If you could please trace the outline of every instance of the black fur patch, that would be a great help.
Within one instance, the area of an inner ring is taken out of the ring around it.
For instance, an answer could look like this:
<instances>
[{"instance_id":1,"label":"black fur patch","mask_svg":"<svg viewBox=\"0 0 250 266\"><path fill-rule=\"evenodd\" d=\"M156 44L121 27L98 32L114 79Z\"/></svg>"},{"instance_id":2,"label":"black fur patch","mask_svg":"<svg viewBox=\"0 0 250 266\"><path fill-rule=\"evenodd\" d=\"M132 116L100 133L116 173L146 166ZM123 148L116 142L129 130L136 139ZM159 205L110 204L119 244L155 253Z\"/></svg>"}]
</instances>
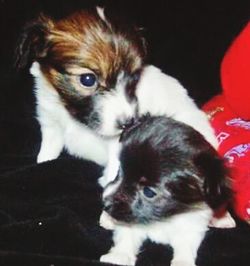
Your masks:
<instances>
[{"instance_id":1,"label":"black fur patch","mask_svg":"<svg viewBox=\"0 0 250 266\"><path fill-rule=\"evenodd\" d=\"M162 219L181 212L185 212L200 206L205 202L212 208L218 208L227 202L230 196L228 184L226 181L226 171L223 162L210 144L205 140L203 136L187 125L169 118L163 117L152 117L148 115L141 118L129 129L124 132L122 139L122 148L120 156L121 163L118 180L122 179L121 183L115 193L106 199L109 206L108 212L116 219L126 222L146 223L152 221ZM154 190L148 197L143 192L145 188Z\"/></svg>"},{"instance_id":2,"label":"black fur patch","mask_svg":"<svg viewBox=\"0 0 250 266\"><path fill-rule=\"evenodd\" d=\"M100 123L100 119L95 107L94 103L95 99L98 96L94 95L86 96L82 96L74 87L70 82L66 74L60 74L56 88L65 106L71 115L79 121L91 128L93 129L97 128Z\"/></svg>"}]
</instances>

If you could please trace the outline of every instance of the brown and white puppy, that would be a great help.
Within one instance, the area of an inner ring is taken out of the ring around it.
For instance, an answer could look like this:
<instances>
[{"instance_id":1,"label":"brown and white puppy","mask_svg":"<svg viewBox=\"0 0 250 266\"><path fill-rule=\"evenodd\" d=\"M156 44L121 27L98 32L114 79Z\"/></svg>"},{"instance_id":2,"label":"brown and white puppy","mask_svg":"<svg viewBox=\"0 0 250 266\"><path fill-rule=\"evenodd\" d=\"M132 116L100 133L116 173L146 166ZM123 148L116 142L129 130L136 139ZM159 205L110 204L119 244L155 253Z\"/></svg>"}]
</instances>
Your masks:
<instances>
[{"instance_id":1,"label":"brown and white puppy","mask_svg":"<svg viewBox=\"0 0 250 266\"><path fill-rule=\"evenodd\" d=\"M227 178L227 172L221 159L214 148L208 143L202 135L189 126L185 124L164 116L160 117L144 116L131 127L123 133L117 155L117 160L111 163L114 168L112 177L113 181L105 187L103 195L104 208L105 212L100 222L104 222L104 226L109 227L106 223L109 215L114 234L113 238L114 244L109 253L101 257L100 261L124 265L134 265L140 248L144 240L148 238L157 243L168 244L173 247L174 253L171 266L194 266L198 249L204 237L214 213L218 209L222 210L227 204L230 198L230 191Z\"/></svg>"},{"instance_id":2,"label":"brown and white puppy","mask_svg":"<svg viewBox=\"0 0 250 266\"><path fill-rule=\"evenodd\" d=\"M133 114L135 109L134 84L137 80L142 67L145 52L143 40L137 30L128 27L125 31L122 27L112 25L105 19L103 10L99 8L76 12L70 16L59 20L52 19L41 15L38 20L27 25L22 34L17 51L17 66L21 68L32 62L30 71L35 79L37 106L37 117L41 125L42 137L41 149L38 158L38 162L56 158L65 146L69 152L77 156L93 160L103 165L106 161L106 150L105 143L99 135L110 135L106 131L110 123L114 123L118 130L122 123L117 117L124 119L130 118Z\"/></svg>"},{"instance_id":3,"label":"brown and white puppy","mask_svg":"<svg viewBox=\"0 0 250 266\"><path fill-rule=\"evenodd\" d=\"M42 139L41 146L37 161L41 162L57 158L64 147L72 155L91 160L103 165L107 162L108 139L118 137L122 129L137 113L141 115L148 112L154 115L161 115L172 116L176 119L190 125L203 134L207 140L215 146L217 142L205 114L199 110L180 83L173 78L166 75L154 66L144 66L145 46L144 41L139 31L133 27L125 27L105 17L103 9L97 8L77 12L67 17L58 20L42 16L25 27L18 44L16 65L19 69L31 65L30 71L34 78L37 107L37 118L41 127Z\"/></svg>"}]
</instances>

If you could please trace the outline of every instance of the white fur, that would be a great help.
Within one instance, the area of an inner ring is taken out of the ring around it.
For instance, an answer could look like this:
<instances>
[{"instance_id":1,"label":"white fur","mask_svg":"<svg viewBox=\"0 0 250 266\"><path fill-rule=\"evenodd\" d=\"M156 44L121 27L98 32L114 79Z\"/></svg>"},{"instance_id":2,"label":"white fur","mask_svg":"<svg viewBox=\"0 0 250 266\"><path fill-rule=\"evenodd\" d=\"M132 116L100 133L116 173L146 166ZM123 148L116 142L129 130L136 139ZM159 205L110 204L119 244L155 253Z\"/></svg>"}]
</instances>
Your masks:
<instances>
[{"instance_id":1,"label":"white fur","mask_svg":"<svg viewBox=\"0 0 250 266\"><path fill-rule=\"evenodd\" d=\"M105 211L102 211L99 221L100 226L108 230L114 230L115 228L115 222L113 218Z\"/></svg>"},{"instance_id":2,"label":"white fur","mask_svg":"<svg viewBox=\"0 0 250 266\"><path fill-rule=\"evenodd\" d=\"M41 162L57 158L64 147L68 150L70 154L87 159L92 160L98 164L105 165L107 161L107 145L106 141L85 126L74 119L69 113L63 105L57 92L50 84L43 75L40 69L40 65L36 62L34 62L31 69L31 74L35 77L37 106L37 118L41 126L42 140L40 152L39 152L37 161Z\"/></svg>"},{"instance_id":3,"label":"white fur","mask_svg":"<svg viewBox=\"0 0 250 266\"><path fill-rule=\"evenodd\" d=\"M129 102L126 95L125 90L126 82L123 78L122 72L118 77L117 83L114 89L110 91L110 93L103 95L102 99L97 103L98 109L101 110L100 113L102 123L98 131L101 134L105 136L118 136L121 134L121 130L116 127L117 120L125 120L134 117L136 109L136 102Z\"/></svg>"},{"instance_id":4,"label":"white fur","mask_svg":"<svg viewBox=\"0 0 250 266\"><path fill-rule=\"evenodd\" d=\"M96 9L97 13L102 20L106 22L106 18L104 12L104 8L99 6L97 6Z\"/></svg>"},{"instance_id":5,"label":"white fur","mask_svg":"<svg viewBox=\"0 0 250 266\"><path fill-rule=\"evenodd\" d=\"M218 144L211 126L204 112L199 109L194 102L188 95L186 89L174 78L165 74L159 69L151 65L144 68L141 78L137 87L136 94L139 104L139 113L144 114L148 112L153 115L165 115L177 120L185 123L191 126L205 137L208 142L216 148Z\"/></svg>"},{"instance_id":6,"label":"white fur","mask_svg":"<svg viewBox=\"0 0 250 266\"><path fill-rule=\"evenodd\" d=\"M111 29L112 29L112 27L110 23L107 19L105 15L104 8L99 6L97 6L96 9L97 13L99 16L103 21L104 22L105 22L107 26Z\"/></svg>"},{"instance_id":7,"label":"white fur","mask_svg":"<svg viewBox=\"0 0 250 266\"><path fill-rule=\"evenodd\" d=\"M100 260L103 262L116 263L123 265L135 265L136 257L143 242L147 238L148 238L157 243L171 245L174 251L173 259L170 266L194 266L198 248L204 238L205 234L208 229L208 224L212 214L212 211L205 204L202 209L176 215L162 221L151 223L147 225L142 225L136 224L132 225L120 224L118 222L114 224L114 245L106 255L101 256Z\"/></svg>"},{"instance_id":8,"label":"white fur","mask_svg":"<svg viewBox=\"0 0 250 266\"><path fill-rule=\"evenodd\" d=\"M219 228L232 228L236 227L236 223L235 221L229 212L227 212L221 217L217 217L213 216L209 224L209 226Z\"/></svg>"},{"instance_id":9,"label":"white fur","mask_svg":"<svg viewBox=\"0 0 250 266\"><path fill-rule=\"evenodd\" d=\"M119 155L121 146L118 138L114 138L110 140L108 144L108 162L103 172L103 176L99 178L98 182L102 187L106 187L108 184L109 183L115 179L118 172L120 163L119 159Z\"/></svg>"}]
</instances>

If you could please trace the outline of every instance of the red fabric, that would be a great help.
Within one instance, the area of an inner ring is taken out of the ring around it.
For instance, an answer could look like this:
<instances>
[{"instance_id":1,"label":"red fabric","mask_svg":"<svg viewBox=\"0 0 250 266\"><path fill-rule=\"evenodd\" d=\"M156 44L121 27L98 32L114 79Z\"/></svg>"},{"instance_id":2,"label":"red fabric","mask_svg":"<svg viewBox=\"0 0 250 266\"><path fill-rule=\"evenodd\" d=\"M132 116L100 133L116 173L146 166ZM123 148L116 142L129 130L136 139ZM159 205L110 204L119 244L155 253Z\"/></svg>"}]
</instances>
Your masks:
<instances>
[{"instance_id":1,"label":"red fabric","mask_svg":"<svg viewBox=\"0 0 250 266\"><path fill-rule=\"evenodd\" d=\"M246 120L250 120L250 21L239 35L234 41L224 57L221 67L221 80L222 84L223 92L226 98L226 100L236 115Z\"/></svg>"},{"instance_id":2,"label":"red fabric","mask_svg":"<svg viewBox=\"0 0 250 266\"><path fill-rule=\"evenodd\" d=\"M211 116L210 120L216 135L219 142L219 146L218 150L221 156L225 158L228 165L231 170L232 186L235 193L234 198L233 206L237 215L244 220L250 220L250 121L246 121L238 117L231 109L226 100L224 95L217 95L202 108Z\"/></svg>"},{"instance_id":3,"label":"red fabric","mask_svg":"<svg viewBox=\"0 0 250 266\"><path fill-rule=\"evenodd\" d=\"M202 108L210 115L210 120L213 127L219 143L218 151L226 160L231 170L232 186L235 193L234 198L233 206L237 215L243 219L250 221L250 21L232 44L225 55L222 62L221 67L222 94L215 97Z\"/></svg>"}]
</instances>

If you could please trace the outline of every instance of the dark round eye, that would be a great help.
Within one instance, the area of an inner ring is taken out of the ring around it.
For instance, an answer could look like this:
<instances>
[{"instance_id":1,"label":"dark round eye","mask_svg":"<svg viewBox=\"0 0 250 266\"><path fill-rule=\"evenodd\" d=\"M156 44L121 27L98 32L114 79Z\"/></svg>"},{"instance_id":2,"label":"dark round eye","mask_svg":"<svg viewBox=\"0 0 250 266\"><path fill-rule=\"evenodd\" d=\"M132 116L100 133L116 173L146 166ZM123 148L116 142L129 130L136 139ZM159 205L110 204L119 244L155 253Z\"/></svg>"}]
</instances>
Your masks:
<instances>
[{"instance_id":1,"label":"dark round eye","mask_svg":"<svg viewBox=\"0 0 250 266\"><path fill-rule=\"evenodd\" d=\"M97 82L97 79L95 74L91 73L86 73L81 75L80 76L80 83L85 87L91 88L92 87L96 86Z\"/></svg>"},{"instance_id":2,"label":"dark round eye","mask_svg":"<svg viewBox=\"0 0 250 266\"><path fill-rule=\"evenodd\" d=\"M143 194L148 198L152 198L156 196L156 192L151 189L150 187L146 186L143 188Z\"/></svg>"}]
</instances>

